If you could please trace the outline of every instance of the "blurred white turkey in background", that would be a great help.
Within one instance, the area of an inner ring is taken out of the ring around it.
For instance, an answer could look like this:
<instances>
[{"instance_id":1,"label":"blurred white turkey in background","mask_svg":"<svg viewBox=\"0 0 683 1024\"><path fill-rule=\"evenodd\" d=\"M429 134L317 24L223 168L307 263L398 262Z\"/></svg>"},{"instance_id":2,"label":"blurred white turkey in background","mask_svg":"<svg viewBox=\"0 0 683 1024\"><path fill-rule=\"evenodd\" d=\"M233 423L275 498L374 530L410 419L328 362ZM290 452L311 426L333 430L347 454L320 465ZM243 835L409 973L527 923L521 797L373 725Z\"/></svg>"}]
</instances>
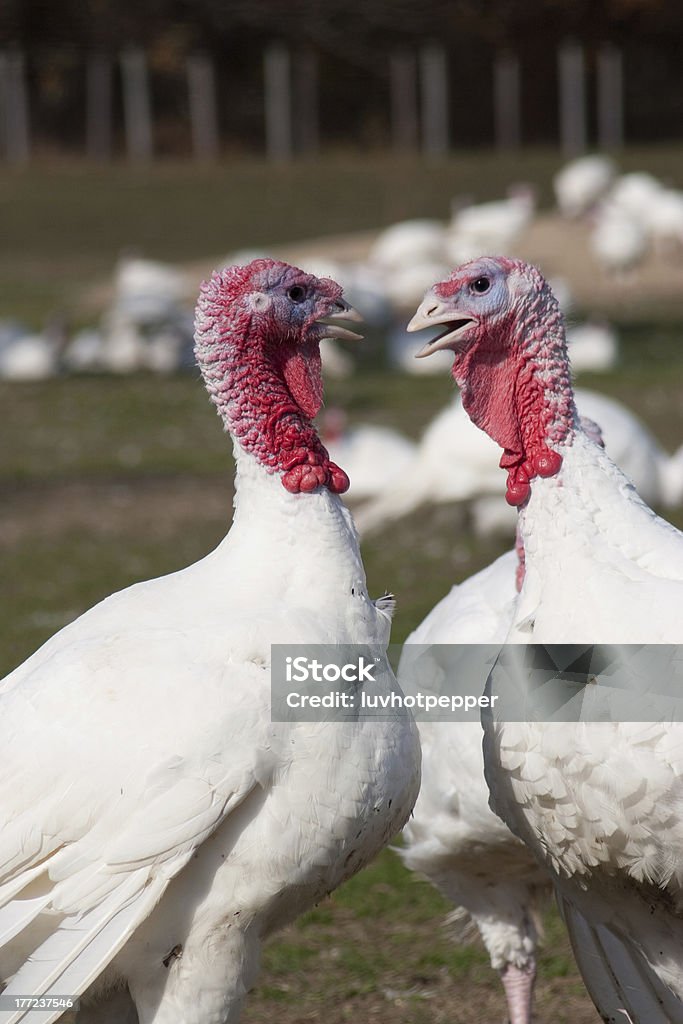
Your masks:
<instances>
[{"instance_id":1,"label":"blurred white turkey in background","mask_svg":"<svg viewBox=\"0 0 683 1024\"><path fill-rule=\"evenodd\" d=\"M648 237L647 230L633 214L609 198L598 210L590 237L590 249L605 273L612 276L619 281L628 282L632 280L632 273L642 262L648 251Z\"/></svg>"},{"instance_id":2,"label":"blurred white turkey in background","mask_svg":"<svg viewBox=\"0 0 683 1024\"><path fill-rule=\"evenodd\" d=\"M467 206L456 211L452 218L446 241L445 255L452 266L480 255L495 253L505 255L510 255L521 234L530 223L534 215L536 206L535 193L531 186L525 184L510 187L508 198L480 204Z\"/></svg>"},{"instance_id":3,"label":"blurred white turkey in background","mask_svg":"<svg viewBox=\"0 0 683 1024\"><path fill-rule=\"evenodd\" d=\"M500 449L483 431L475 426L465 412L459 394L453 402L439 413L426 428L419 443L412 465L374 500L357 511L356 522L362 534L370 534L389 522L408 514L423 504L462 501L472 502L471 511L475 530L479 533L497 532L514 533L517 512L501 500L504 490L504 475L499 469ZM607 452L633 482L644 501L656 505L675 505L683 501L683 453L670 457L638 417L617 400L594 391L576 388L575 395L579 415L599 425Z\"/></svg>"},{"instance_id":4,"label":"blurred white turkey in background","mask_svg":"<svg viewBox=\"0 0 683 1024\"><path fill-rule=\"evenodd\" d=\"M0 322L0 380L19 382L35 382L49 379L57 374L61 355L66 340L64 319L56 315L49 318L42 331L33 331L17 321L9 320Z\"/></svg>"},{"instance_id":5,"label":"blurred white turkey in background","mask_svg":"<svg viewBox=\"0 0 683 1024\"><path fill-rule=\"evenodd\" d=\"M368 262L388 271L411 267L423 262L439 262L443 260L446 235L446 224L436 219L423 218L397 222L379 233L368 255Z\"/></svg>"},{"instance_id":6,"label":"blurred white turkey in background","mask_svg":"<svg viewBox=\"0 0 683 1024\"><path fill-rule=\"evenodd\" d=\"M387 361L391 367L409 374L427 376L447 372L452 362L448 353L437 352L432 359L438 368L434 369L428 365L432 360L416 359L416 348L414 339L406 331L408 317L400 319L387 333L386 344Z\"/></svg>"},{"instance_id":7,"label":"blurred white turkey in background","mask_svg":"<svg viewBox=\"0 0 683 1024\"><path fill-rule=\"evenodd\" d=\"M591 155L572 160L554 176L553 185L558 207L563 216L570 218L579 218L589 213L608 190L616 175L616 167L613 160L603 155Z\"/></svg>"},{"instance_id":8,"label":"blurred white turkey in background","mask_svg":"<svg viewBox=\"0 0 683 1024\"><path fill-rule=\"evenodd\" d=\"M341 408L333 407L323 412L321 427L322 440L333 462L344 467L351 483L345 496L353 501L366 499L380 493L395 481L413 461L417 448L416 444L396 431L380 425L366 424L349 427L347 414Z\"/></svg>"},{"instance_id":9,"label":"blurred white turkey in background","mask_svg":"<svg viewBox=\"0 0 683 1024\"><path fill-rule=\"evenodd\" d=\"M85 329L76 333L65 349L63 358L64 368L71 372L102 372L125 374L141 371L168 374L192 365L192 315L186 301L191 288L188 277L176 267L157 261L125 257L120 260L115 272L113 298L101 316L99 327Z\"/></svg>"},{"instance_id":10,"label":"blurred white turkey in background","mask_svg":"<svg viewBox=\"0 0 683 1024\"><path fill-rule=\"evenodd\" d=\"M605 372L614 368L619 361L619 337L616 329L606 321L589 320L583 323L569 324L566 330L568 350L573 373L590 372Z\"/></svg>"}]
</instances>

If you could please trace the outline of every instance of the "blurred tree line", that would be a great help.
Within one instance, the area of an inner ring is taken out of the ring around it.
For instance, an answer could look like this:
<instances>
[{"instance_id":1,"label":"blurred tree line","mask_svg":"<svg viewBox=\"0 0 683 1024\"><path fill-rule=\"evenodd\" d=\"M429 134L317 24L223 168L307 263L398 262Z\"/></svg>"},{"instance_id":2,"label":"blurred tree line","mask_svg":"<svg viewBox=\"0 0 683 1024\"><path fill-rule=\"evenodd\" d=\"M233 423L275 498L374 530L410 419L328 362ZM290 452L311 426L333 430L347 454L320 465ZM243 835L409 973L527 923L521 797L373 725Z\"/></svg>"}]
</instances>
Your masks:
<instances>
[{"instance_id":1,"label":"blurred tree line","mask_svg":"<svg viewBox=\"0 0 683 1024\"><path fill-rule=\"evenodd\" d=\"M491 143L492 56L506 49L518 55L522 70L523 142L554 142L557 137L557 48L564 40L575 39L585 47L589 85L598 46L609 41L623 50L625 77L626 137L631 142L676 138L683 120L683 90L680 55L683 38L683 3L678 0L420 0L204 0L58 0L2 0L0 7L0 49L18 47L27 57L34 129L40 137L77 147L83 132L83 67L89 53L104 53L116 60L123 48L133 45L144 48L153 82L156 146L160 152L181 153L187 149L187 84L183 75L188 55L200 52L212 57L216 72L221 137L235 148L261 149L263 134L263 50L275 40L287 44L293 55L314 54L318 61L321 130L326 144L387 145L391 54L437 41L448 53L453 146ZM120 98L115 99L115 123L121 119Z\"/></svg>"}]
</instances>

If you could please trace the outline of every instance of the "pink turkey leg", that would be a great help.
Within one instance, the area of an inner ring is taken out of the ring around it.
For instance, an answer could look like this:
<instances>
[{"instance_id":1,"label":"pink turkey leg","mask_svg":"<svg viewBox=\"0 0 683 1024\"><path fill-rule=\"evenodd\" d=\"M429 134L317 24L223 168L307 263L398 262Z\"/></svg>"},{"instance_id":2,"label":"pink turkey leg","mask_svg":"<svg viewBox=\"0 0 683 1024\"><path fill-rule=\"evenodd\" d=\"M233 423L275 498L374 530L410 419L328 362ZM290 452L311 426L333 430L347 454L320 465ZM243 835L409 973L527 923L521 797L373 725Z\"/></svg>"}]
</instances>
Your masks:
<instances>
[{"instance_id":1,"label":"pink turkey leg","mask_svg":"<svg viewBox=\"0 0 683 1024\"><path fill-rule=\"evenodd\" d=\"M531 1013L532 997L536 974L536 965L533 959L526 968L522 969L509 963L501 973L501 978L505 990L508 1007L509 1024L531 1024Z\"/></svg>"}]
</instances>

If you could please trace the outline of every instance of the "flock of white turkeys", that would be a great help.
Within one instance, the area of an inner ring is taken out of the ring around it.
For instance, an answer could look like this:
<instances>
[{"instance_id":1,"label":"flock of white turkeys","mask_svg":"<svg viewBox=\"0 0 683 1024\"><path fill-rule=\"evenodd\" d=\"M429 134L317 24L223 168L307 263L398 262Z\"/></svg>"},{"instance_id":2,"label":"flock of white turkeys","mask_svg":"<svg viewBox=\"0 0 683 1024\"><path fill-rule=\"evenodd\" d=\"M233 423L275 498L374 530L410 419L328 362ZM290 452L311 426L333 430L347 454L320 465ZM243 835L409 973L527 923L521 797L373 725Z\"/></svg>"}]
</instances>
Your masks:
<instances>
[{"instance_id":1,"label":"flock of white turkeys","mask_svg":"<svg viewBox=\"0 0 683 1024\"><path fill-rule=\"evenodd\" d=\"M683 536L647 506L682 500L683 455L669 456L626 408L590 391L573 391L563 316L552 287L535 268L515 258L477 255L495 241L491 225L505 208L510 239L534 207L527 191L502 203L456 212L448 238L455 271L445 264L429 221L419 227L433 273L424 275L409 331L425 330L420 356L447 364L461 396L436 417L417 447L375 428L363 438L346 432L342 413L330 410L318 433L313 422L323 403L321 343L354 338L348 324L360 319L336 282L267 257L217 272L201 288L195 319L195 355L210 397L233 441L237 469L234 523L217 549L192 567L114 594L58 633L2 682L3 764L0 852L0 969L4 1024L49 1024L64 1014L63 996L83 997L83 1024L235 1024L257 971L263 939L361 869L406 823L403 861L430 878L478 928L505 989L510 1024L531 1024L539 900L555 890L585 984L603 1020L647 1024L683 1023L683 725L671 722L504 722L420 722L404 714L384 721L353 716L342 722L274 722L269 712L272 643L369 644L386 668L384 693L396 686L386 660L394 598L369 599L355 524L340 495L355 485L367 530L428 500L483 500L515 512L516 546L486 569L452 589L408 638L398 671L399 684L429 689L443 672L438 644L676 645L683 608ZM124 315L158 325L157 311L141 301ZM605 166L583 162L601 181L600 194L614 187ZM599 197L581 198L576 183L571 215L582 215ZM139 360L131 340L118 350L119 369ZM373 498L371 465L385 473L383 497ZM489 693L500 696L503 676L493 670ZM392 246L410 245L397 227ZM361 440L371 453L363 476ZM81 341L83 361L98 350Z\"/></svg>"},{"instance_id":2,"label":"flock of white turkeys","mask_svg":"<svg viewBox=\"0 0 683 1024\"><path fill-rule=\"evenodd\" d=\"M605 270L616 275L625 275L639 265L650 249L663 256L677 256L683 249L683 191L672 188L645 171L618 175L614 162L603 156L589 156L574 161L557 174L554 184L559 210L569 218L589 218L591 223L591 249Z\"/></svg>"},{"instance_id":3,"label":"flock of white turkeys","mask_svg":"<svg viewBox=\"0 0 683 1024\"><path fill-rule=\"evenodd\" d=\"M416 362L405 329L407 319L429 284L445 275L450 267L486 252L516 256L520 240L538 214L533 187L524 184L510 186L508 197L475 205L464 199L454 201L450 220L420 219L400 222L380 232L364 258L337 260L321 253L304 261L311 273L336 279L364 314L367 322L385 335L387 362L409 373L439 373L449 364L445 356L426 363ZM63 323L55 316L42 332L31 331L19 323L0 319L0 380L42 380L58 374L155 372L166 373L192 368L192 314L188 305L195 283L176 267L145 259L125 257L115 269L111 299L97 327L83 329L69 337ZM632 273L651 250L668 257L683 254L683 194L645 172L620 174L610 157L595 155L574 160L559 171L553 181L557 209L564 219L582 220L590 226L590 250L607 275L622 277ZM571 326L570 349L574 371L611 369L618 357L618 339L614 330L600 321ZM353 371L354 359L329 340L323 346L324 363L330 375L345 376ZM557 277L552 284L565 312L571 308L573 295L566 279ZM241 263L268 253L245 249L231 255L230 262Z\"/></svg>"}]
</instances>

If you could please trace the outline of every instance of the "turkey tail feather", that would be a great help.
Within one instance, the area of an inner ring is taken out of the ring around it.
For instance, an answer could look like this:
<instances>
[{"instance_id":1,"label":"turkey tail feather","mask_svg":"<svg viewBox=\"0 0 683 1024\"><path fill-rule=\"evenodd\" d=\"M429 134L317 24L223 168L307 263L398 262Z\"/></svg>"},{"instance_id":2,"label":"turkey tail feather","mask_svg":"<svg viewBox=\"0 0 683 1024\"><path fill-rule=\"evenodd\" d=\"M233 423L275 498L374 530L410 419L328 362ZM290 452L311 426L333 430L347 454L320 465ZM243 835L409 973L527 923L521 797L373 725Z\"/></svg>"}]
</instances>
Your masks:
<instances>
[{"instance_id":1,"label":"turkey tail feather","mask_svg":"<svg viewBox=\"0 0 683 1024\"><path fill-rule=\"evenodd\" d=\"M558 893L558 903L568 931L576 960L588 991L604 1021L608 1024L683 1024L683 1004L661 981L637 950L605 926L589 923L573 904Z\"/></svg>"},{"instance_id":2,"label":"turkey tail feather","mask_svg":"<svg viewBox=\"0 0 683 1024\"><path fill-rule=\"evenodd\" d=\"M4 993L5 999L14 995L41 997L64 996L79 997L111 961L134 931L150 913L160 898L168 882L167 878L158 878L146 886L140 873L131 876L100 904L86 913L63 918L56 928L34 952L14 976ZM51 1024L60 1017L65 1008L39 1009L19 1008L2 1024Z\"/></svg>"}]
</instances>

